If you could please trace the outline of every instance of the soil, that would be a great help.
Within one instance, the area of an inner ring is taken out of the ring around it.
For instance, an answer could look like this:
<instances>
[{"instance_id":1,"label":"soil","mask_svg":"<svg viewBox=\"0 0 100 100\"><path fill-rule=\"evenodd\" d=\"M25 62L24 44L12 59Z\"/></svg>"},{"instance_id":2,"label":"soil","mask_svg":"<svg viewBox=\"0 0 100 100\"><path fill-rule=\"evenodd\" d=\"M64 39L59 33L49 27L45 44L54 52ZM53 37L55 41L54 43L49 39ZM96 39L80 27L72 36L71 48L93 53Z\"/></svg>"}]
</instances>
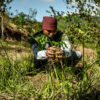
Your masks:
<instances>
[{"instance_id":1,"label":"soil","mask_svg":"<svg viewBox=\"0 0 100 100\"><path fill-rule=\"evenodd\" d=\"M84 60L88 63L93 63L96 59L97 55L96 50L95 50L88 48L84 48ZM76 48L76 50L81 52L83 55L83 48L84 47L80 46Z\"/></svg>"},{"instance_id":2,"label":"soil","mask_svg":"<svg viewBox=\"0 0 100 100\"><path fill-rule=\"evenodd\" d=\"M0 46L0 55L5 56L7 56L8 55L11 59L16 60L18 60L19 58L19 60L23 58L23 57L27 57L32 54L32 53L31 49L21 46L13 45L9 46L8 47L6 46L2 46L4 47Z\"/></svg>"}]
</instances>

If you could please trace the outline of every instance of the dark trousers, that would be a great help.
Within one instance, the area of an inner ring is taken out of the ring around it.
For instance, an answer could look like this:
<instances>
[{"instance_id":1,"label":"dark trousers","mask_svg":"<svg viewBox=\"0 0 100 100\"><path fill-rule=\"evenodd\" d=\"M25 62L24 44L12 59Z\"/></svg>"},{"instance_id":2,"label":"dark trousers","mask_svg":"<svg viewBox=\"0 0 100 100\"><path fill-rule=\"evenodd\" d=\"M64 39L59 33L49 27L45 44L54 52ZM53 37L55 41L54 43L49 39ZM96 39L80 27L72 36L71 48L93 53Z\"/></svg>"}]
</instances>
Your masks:
<instances>
[{"instance_id":1,"label":"dark trousers","mask_svg":"<svg viewBox=\"0 0 100 100\"><path fill-rule=\"evenodd\" d=\"M79 62L82 57L82 55L78 56L77 57L77 52L76 51L72 51L72 55L70 57L66 58L65 58L61 61L65 64L63 65L70 66L74 66ZM50 61L49 63L47 59L45 60L38 60L34 59L34 67L37 68L44 69L46 65L50 64Z\"/></svg>"},{"instance_id":2,"label":"dark trousers","mask_svg":"<svg viewBox=\"0 0 100 100\"><path fill-rule=\"evenodd\" d=\"M72 55L69 57L65 59L64 57L63 62L64 64L65 62L66 66L74 66L79 62L82 57L82 54L80 52L80 56L79 54L78 56L76 51L72 51Z\"/></svg>"}]
</instances>

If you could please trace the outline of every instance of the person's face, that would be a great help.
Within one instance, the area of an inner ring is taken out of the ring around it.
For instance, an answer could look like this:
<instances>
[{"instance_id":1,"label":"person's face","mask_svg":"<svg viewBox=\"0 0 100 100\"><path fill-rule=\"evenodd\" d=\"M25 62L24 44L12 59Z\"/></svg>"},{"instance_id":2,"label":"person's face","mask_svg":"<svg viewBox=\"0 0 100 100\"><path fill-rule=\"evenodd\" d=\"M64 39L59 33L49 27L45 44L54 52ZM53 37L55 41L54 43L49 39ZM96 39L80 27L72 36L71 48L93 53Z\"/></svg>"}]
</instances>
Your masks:
<instances>
[{"instance_id":1,"label":"person's face","mask_svg":"<svg viewBox=\"0 0 100 100\"><path fill-rule=\"evenodd\" d=\"M43 30L44 33L50 37L54 37L52 36L56 35L56 29L50 29L48 30L47 29Z\"/></svg>"}]
</instances>

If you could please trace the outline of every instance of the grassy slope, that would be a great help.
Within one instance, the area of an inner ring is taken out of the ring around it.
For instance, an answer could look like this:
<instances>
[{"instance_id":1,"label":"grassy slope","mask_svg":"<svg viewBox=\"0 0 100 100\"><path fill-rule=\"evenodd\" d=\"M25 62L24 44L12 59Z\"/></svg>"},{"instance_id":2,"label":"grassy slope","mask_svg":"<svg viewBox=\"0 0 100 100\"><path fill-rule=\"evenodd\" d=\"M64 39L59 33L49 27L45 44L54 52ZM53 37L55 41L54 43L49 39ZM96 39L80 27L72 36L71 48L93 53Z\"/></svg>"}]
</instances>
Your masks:
<instances>
[{"instance_id":1,"label":"grassy slope","mask_svg":"<svg viewBox=\"0 0 100 100\"><path fill-rule=\"evenodd\" d=\"M85 66L89 68L84 69L81 73L83 77L82 81L77 75L74 75L73 70L73 68L69 68L71 67L65 69L66 75L65 79L63 79L63 78L59 80L58 76L49 76L49 75L48 71L47 73L40 72L40 73L35 69L34 68L33 57L32 52L28 45L26 43L14 42L13 41L9 42L4 42L2 41L0 40L0 83L0 99L11 99L22 100L26 99L27 100L37 99L41 98L42 99L45 97L52 97L48 99L56 98L54 99L61 98L69 98L67 97L68 95L71 96L72 94L71 90L72 91L76 97L74 98L82 98L82 96L85 97L92 98L91 92L92 90L91 89L95 88L100 89L94 85L100 79L97 79L100 75L99 76L100 69L97 63L95 64L91 67L92 64L95 60L97 54L93 46L90 46L92 45L88 43L88 47L87 45L85 45L89 48L85 48L85 59L86 63ZM81 51L81 53L83 49L82 46L76 46L76 49ZM55 79L51 81L51 77ZM54 72L56 74L58 74L59 70L58 69L58 73ZM90 88L90 86L93 86L93 85L95 86ZM96 94L94 92L94 98ZM82 64L82 60L80 63ZM87 92L87 88L89 88L88 90ZM90 96L86 96L87 94ZM1 43L1 41L2 42L2 46ZM52 82L51 83L51 84L48 83ZM88 93L89 93L91 94L89 95ZM88 78L87 76L88 73ZM56 92L58 91L59 93ZM74 85L74 89L73 87ZM69 93L68 91L69 89Z\"/></svg>"},{"instance_id":2,"label":"grassy slope","mask_svg":"<svg viewBox=\"0 0 100 100\"><path fill-rule=\"evenodd\" d=\"M7 77L6 78L6 82L8 82L10 83L9 87L5 86L10 90L8 91L9 90L3 91L1 93L1 97L4 98L3 93L4 92L6 96L10 98L11 95L11 98L18 98L16 99L21 98L23 100L25 99L23 98L28 98L29 96L30 100L32 99L30 98L35 96L34 95L38 94L33 92L35 91L32 91L32 89L35 90L36 88L36 91L40 91L42 86L47 82L48 84L48 78L49 76L47 75L50 75L45 73L45 74L41 72L42 73L37 73L37 72L33 67L32 52L30 48L24 46L24 44L20 44L19 42L16 42L16 44L12 42L2 42L2 45L1 44L0 47L0 52L2 55L0 58L0 66L2 66L1 69L4 70L6 70L2 68L5 66L9 68L9 61L7 59L3 61L2 59L5 59L4 56L7 58L7 54L8 56L9 57L12 64L11 66L12 68L14 67L16 68L10 70L13 71L13 75L14 79L16 79L17 83L16 81L16 84L12 77L11 78L9 81ZM96 57L96 53L95 51L91 49L85 48L85 59L87 63L88 61L91 62L93 62ZM76 49L81 51L82 53L82 48L81 46L77 48ZM16 91L14 91L14 88L11 88L11 84L13 87L13 84L15 84L15 87ZM35 76L31 76L28 74L34 74L32 75L36 74ZM11 94L9 97L8 94L10 92L12 93L12 97ZM15 72L17 76L17 78L14 74ZM5 50L2 47L2 46L3 45L5 49L6 48ZM95 69L99 68L96 66L98 65L93 65L98 68ZM23 86L22 90L20 90L22 86ZM17 92L17 94L13 93L15 92ZM13 82L11 83L10 82L11 80ZM23 81L23 79L25 80L27 81ZM20 91L21 93L19 96ZM89 61L89 58L91 60ZM55 80L55 81L59 82L56 80ZM33 88L34 86L35 88L35 89ZM23 89L26 88L26 90ZM36 96L37 98L39 97L37 96ZM41 91L40 94L41 96ZM6 50L6 52L4 51ZM91 64L93 63L89 63ZM91 70L90 68L89 70ZM16 70L16 72L14 71ZM28 88L27 86L28 84ZM43 91L45 91L44 89ZM45 92L44 94L46 94ZM18 44L20 45L17 45ZM11 60L12 59L14 60ZM17 71L16 69L17 68ZM29 76L26 76L27 75ZM17 86L19 87L16 87Z\"/></svg>"}]
</instances>

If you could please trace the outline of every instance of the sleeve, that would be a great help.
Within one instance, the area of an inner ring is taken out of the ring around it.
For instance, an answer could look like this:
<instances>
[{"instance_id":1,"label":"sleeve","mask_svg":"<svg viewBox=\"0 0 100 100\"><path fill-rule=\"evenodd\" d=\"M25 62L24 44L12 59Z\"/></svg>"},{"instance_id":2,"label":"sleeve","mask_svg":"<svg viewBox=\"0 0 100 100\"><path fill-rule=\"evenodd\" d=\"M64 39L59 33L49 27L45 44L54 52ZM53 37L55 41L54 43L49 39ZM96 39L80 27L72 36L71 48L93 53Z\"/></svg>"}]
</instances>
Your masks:
<instances>
[{"instance_id":1,"label":"sleeve","mask_svg":"<svg viewBox=\"0 0 100 100\"><path fill-rule=\"evenodd\" d=\"M47 59L46 52L46 50L41 50L41 52L38 48L38 47L37 43L36 43L32 45L32 50L34 54L35 59L40 60L42 60Z\"/></svg>"},{"instance_id":2,"label":"sleeve","mask_svg":"<svg viewBox=\"0 0 100 100\"><path fill-rule=\"evenodd\" d=\"M64 52L65 56L63 57L70 57L72 54L72 48L70 43L66 34L63 34L62 38L63 46L62 44L61 48Z\"/></svg>"}]
</instances>

